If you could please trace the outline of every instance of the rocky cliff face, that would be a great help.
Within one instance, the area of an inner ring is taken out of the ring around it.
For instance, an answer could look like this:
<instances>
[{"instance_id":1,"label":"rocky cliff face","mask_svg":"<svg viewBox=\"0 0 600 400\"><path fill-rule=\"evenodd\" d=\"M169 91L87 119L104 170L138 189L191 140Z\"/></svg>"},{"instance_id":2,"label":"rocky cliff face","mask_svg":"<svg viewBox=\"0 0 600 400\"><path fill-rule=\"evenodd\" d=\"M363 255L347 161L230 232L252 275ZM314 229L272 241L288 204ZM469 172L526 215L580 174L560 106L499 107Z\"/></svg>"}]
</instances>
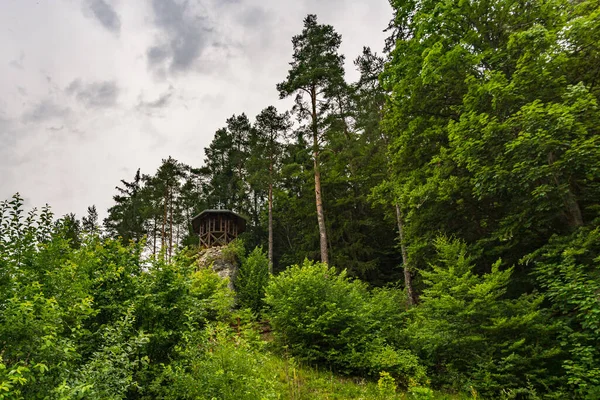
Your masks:
<instances>
[{"instance_id":1,"label":"rocky cliff face","mask_svg":"<svg viewBox=\"0 0 600 400\"><path fill-rule=\"evenodd\" d=\"M228 287L233 290L233 283L237 275L239 268L238 263L234 256L228 254L225 247L215 247L211 248L205 249L200 252L199 261L199 268L212 268L220 277L229 279Z\"/></svg>"}]
</instances>

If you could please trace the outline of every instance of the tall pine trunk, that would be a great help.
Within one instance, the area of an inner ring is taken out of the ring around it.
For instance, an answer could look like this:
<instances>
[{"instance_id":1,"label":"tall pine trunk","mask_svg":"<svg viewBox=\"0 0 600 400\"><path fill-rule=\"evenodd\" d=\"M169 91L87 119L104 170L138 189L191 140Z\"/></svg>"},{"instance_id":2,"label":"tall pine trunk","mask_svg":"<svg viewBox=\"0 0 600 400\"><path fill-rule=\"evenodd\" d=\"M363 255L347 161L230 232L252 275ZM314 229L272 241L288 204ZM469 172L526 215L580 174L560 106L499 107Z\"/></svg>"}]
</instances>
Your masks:
<instances>
[{"instance_id":1,"label":"tall pine trunk","mask_svg":"<svg viewBox=\"0 0 600 400\"><path fill-rule=\"evenodd\" d=\"M153 237L153 256L156 257L157 243L157 224L158 226L157 221L156 213L154 213L154 218Z\"/></svg>"},{"instance_id":2,"label":"tall pine trunk","mask_svg":"<svg viewBox=\"0 0 600 400\"><path fill-rule=\"evenodd\" d=\"M272 157L270 157L269 174L268 202L268 249L269 269L269 273L273 275L273 176L273 162Z\"/></svg>"},{"instance_id":3,"label":"tall pine trunk","mask_svg":"<svg viewBox=\"0 0 600 400\"><path fill-rule=\"evenodd\" d=\"M169 207L170 211L169 222L169 260L170 262L172 258L173 240L173 189L171 186L169 189Z\"/></svg>"},{"instance_id":4,"label":"tall pine trunk","mask_svg":"<svg viewBox=\"0 0 600 400\"><path fill-rule=\"evenodd\" d=\"M311 89L312 113L313 152L314 164L315 193L316 201L316 207L320 240L320 244L321 262L328 264L329 263L328 256L327 237L323 204L322 197L319 155L318 131L316 101L317 101L316 89L314 84Z\"/></svg>"}]
</instances>

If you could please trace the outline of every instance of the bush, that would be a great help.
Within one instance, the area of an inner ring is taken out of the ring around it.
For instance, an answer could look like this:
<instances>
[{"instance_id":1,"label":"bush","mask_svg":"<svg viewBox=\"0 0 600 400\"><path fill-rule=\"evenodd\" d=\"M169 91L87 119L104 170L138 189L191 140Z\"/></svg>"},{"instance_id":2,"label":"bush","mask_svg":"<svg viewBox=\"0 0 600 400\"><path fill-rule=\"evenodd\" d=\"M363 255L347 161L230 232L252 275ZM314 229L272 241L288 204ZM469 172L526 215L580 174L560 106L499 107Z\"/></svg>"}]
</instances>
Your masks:
<instances>
[{"instance_id":1,"label":"bush","mask_svg":"<svg viewBox=\"0 0 600 400\"><path fill-rule=\"evenodd\" d=\"M264 306L265 289L269 280L269 261L267 256L264 252L261 247L256 247L242 262L235 284L237 295L238 304L242 307L250 308L254 313L258 314Z\"/></svg>"},{"instance_id":2,"label":"bush","mask_svg":"<svg viewBox=\"0 0 600 400\"><path fill-rule=\"evenodd\" d=\"M267 372L266 365L268 356L253 345L253 340L247 338L242 334L237 334L233 332L224 324L209 325L206 330L191 335L180 356L180 361L173 363L165 369L163 376L155 384L156 393L160 393L160 398L167 399L212 399L233 400L278 399L274 377Z\"/></svg>"},{"instance_id":3,"label":"bush","mask_svg":"<svg viewBox=\"0 0 600 400\"><path fill-rule=\"evenodd\" d=\"M28 399L67 398L111 399L128 398L157 398L151 386L163 373L164 366L177 360L190 337L200 332L212 321L226 318L233 305L233 293L216 273L206 270L193 273L196 261L185 251L178 253L172 262L143 257L144 242L123 246L119 240L102 239L95 235L83 235L77 238L77 246L73 246L73 236L65 236L65 224L54 221L49 208L23 216L21 197L15 196L11 202L0 203L0 398L24 398Z\"/></svg>"},{"instance_id":4,"label":"bush","mask_svg":"<svg viewBox=\"0 0 600 400\"><path fill-rule=\"evenodd\" d=\"M269 282L266 293L266 302L271 308L269 315L271 324L277 337L283 344L288 345L292 352L307 361L322 361L335 363L355 339L365 334L366 325L362 323L362 313L367 295L366 286L361 282L348 280L345 270L339 275L334 268L321 263L313 263L306 260L302 266L292 266Z\"/></svg>"},{"instance_id":5,"label":"bush","mask_svg":"<svg viewBox=\"0 0 600 400\"><path fill-rule=\"evenodd\" d=\"M142 332L136 334L133 328L134 322L131 308L115 325L105 327L103 333L104 343L92 356L86 363L76 370L55 389L53 394L60 399L79 399L100 400L109 399L114 400L127 398L128 391L138 384L134 379L134 372L148 362L147 358L136 357L138 353L148 340L147 336Z\"/></svg>"},{"instance_id":6,"label":"bush","mask_svg":"<svg viewBox=\"0 0 600 400\"><path fill-rule=\"evenodd\" d=\"M386 399L394 396L397 388L394 378L387 372L383 371L380 373L380 377L377 384L381 398Z\"/></svg>"},{"instance_id":7,"label":"bush","mask_svg":"<svg viewBox=\"0 0 600 400\"><path fill-rule=\"evenodd\" d=\"M382 311L393 307L389 301L380 302L385 291L379 291L372 295L363 282L349 279L344 271L338 274L334 268L321 263L313 263L306 260L302 266L292 266L269 282L266 293L266 303L270 306L269 317L276 337L280 344L287 347L292 353L305 361L323 363L344 373L369 374L376 377L382 369L400 377L400 382L407 383L409 378L424 379L425 374L416 357L410 351L394 348L386 337L390 332L392 323L386 318L380 319ZM400 315L401 304L396 304L389 318Z\"/></svg>"},{"instance_id":8,"label":"bush","mask_svg":"<svg viewBox=\"0 0 600 400\"><path fill-rule=\"evenodd\" d=\"M216 272L209 268L202 268L192 274L190 292L193 298L199 300L199 308L204 313L204 317L208 320L224 320L230 312L234 304L234 293L228 286L228 281L220 277Z\"/></svg>"}]
</instances>

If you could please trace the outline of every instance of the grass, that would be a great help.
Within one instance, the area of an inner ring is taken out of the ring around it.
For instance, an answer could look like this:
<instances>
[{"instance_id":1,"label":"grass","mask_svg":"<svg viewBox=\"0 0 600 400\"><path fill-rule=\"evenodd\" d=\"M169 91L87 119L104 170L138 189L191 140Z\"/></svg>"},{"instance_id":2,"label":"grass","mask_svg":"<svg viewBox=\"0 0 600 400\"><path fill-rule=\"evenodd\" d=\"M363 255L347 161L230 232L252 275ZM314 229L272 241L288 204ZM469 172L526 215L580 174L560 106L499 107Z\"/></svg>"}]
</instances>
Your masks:
<instances>
[{"instance_id":1,"label":"grass","mask_svg":"<svg viewBox=\"0 0 600 400\"><path fill-rule=\"evenodd\" d=\"M386 393L374 380L354 377L343 377L328 371L305 365L301 365L293 359L286 359L270 353L264 369L272 376L276 377L277 388L283 399L290 400L305 400L314 399L331 400L354 399L375 400L400 399L404 400L419 399L453 400L473 399L471 395L457 395L435 392L430 396L426 396L399 391L395 393Z\"/></svg>"},{"instance_id":2,"label":"grass","mask_svg":"<svg viewBox=\"0 0 600 400\"><path fill-rule=\"evenodd\" d=\"M239 366L246 365L245 369L240 371L241 375L253 376L260 381L267 381L278 399L287 400L332 400L353 399L376 400L462 400L477 398L474 394L453 394L431 391L426 388L401 388L395 390L389 386L395 386L392 377L388 378L387 386L370 377L350 377L337 374L330 370L302 363L296 359L280 352L281 349L274 345L273 338L269 329L265 330L260 324L253 323L239 326L239 319L236 324L228 327L230 334L242 341L231 340L232 336L228 336L215 348L215 352L222 351L224 355L231 358L230 364ZM233 343L243 344L241 348Z\"/></svg>"}]
</instances>

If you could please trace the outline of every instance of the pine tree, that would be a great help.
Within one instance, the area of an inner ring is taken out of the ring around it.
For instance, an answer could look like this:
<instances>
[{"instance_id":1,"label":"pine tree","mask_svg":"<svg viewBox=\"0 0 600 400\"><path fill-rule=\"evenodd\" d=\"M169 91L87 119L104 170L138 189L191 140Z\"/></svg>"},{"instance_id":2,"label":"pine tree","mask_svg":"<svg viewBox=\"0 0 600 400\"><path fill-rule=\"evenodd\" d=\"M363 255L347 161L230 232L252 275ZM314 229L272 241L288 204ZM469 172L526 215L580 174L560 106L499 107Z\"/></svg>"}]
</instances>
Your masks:
<instances>
[{"instance_id":1,"label":"pine tree","mask_svg":"<svg viewBox=\"0 0 600 400\"><path fill-rule=\"evenodd\" d=\"M133 181L129 182L121 180L122 187L116 186L118 194L112 197L116 204L108 209L108 215L103 222L108 235L115 238L120 237L125 244L132 240L138 242L146 233L141 212L141 203L140 192L142 185L142 178L139 168L134 177Z\"/></svg>"},{"instance_id":2,"label":"pine tree","mask_svg":"<svg viewBox=\"0 0 600 400\"><path fill-rule=\"evenodd\" d=\"M324 140L324 120L332 106L332 102L338 94L344 77L343 63L344 57L338 53L341 42L341 36L329 25L318 24L316 15L310 14L304 20L304 28L301 34L294 36L292 40L294 51L291 68L285 81L276 86L282 99L296 94L294 110L300 120L309 120L312 139L312 145L316 206L320 240L321 262L329 263L327 234L321 183L321 147Z\"/></svg>"},{"instance_id":3,"label":"pine tree","mask_svg":"<svg viewBox=\"0 0 600 400\"><path fill-rule=\"evenodd\" d=\"M267 171L266 178L268 185L268 250L269 272L273 274L273 189L276 175L277 175L276 167L281 155L282 149L281 139L284 138L288 130L291 126L288 113L279 114L275 107L269 106L263 110L256 118L255 129L258 136L256 146L252 152L252 157L267 161L266 169L258 164L260 168L254 176L254 181L261 182Z\"/></svg>"},{"instance_id":4,"label":"pine tree","mask_svg":"<svg viewBox=\"0 0 600 400\"><path fill-rule=\"evenodd\" d=\"M178 215L180 209L177 205L179 199L181 183L185 175L185 166L170 156L168 159L164 160L151 181L157 192L162 194L161 204L162 208L162 217L160 233L161 235L161 249L164 253L164 256L169 260L173 257L173 249L178 245L176 236L177 222L182 219Z\"/></svg>"},{"instance_id":5,"label":"pine tree","mask_svg":"<svg viewBox=\"0 0 600 400\"><path fill-rule=\"evenodd\" d=\"M82 218L81 223L83 231L93 234L97 234L100 230L98 219L98 213L95 205L87 207L87 215Z\"/></svg>"}]
</instances>

